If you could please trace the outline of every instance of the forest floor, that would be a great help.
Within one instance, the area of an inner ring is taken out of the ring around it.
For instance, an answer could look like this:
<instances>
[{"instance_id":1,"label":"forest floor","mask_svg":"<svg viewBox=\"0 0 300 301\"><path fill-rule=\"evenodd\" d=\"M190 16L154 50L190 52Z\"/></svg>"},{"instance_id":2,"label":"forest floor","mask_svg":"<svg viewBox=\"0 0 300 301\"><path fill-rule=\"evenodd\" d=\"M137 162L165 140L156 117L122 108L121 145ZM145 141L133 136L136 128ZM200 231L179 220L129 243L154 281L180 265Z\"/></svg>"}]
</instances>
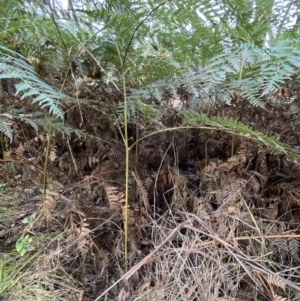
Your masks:
<instances>
[{"instance_id":1,"label":"forest floor","mask_svg":"<svg viewBox=\"0 0 300 301\"><path fill-rule=\"evenodd\" d=\"M115 112L101 99L77 106L68 108L66 124L80 129L85 135L68 137L54 131L51 137L51 148L47 170L47 192L43 188L43 174L48 136L42 130L38 133L31 127L15 121L14 140L5 139L1 163L0 208L0 300L76 300L80 301L95 300L189 300L218 301L233 300L266 301L299 300L300 252L300 166L297 161L269 150L265 145L242 136L235 136L235 155L231 156L232 135L221 131L203 129L199 126L167 131L172 127L180 128L181 118L176 110L166 107L162 108L160 117L152 121L141 115L129 124L130 164L128 224L128 261L124 258L125 147L122 140L123 122L115 118ZM268 102L266 110L256 109L245 103L241 104L239 120L256 130L276 137L296 150L300 148L300 113L289 105L278 106L280 98L296 87L289 86L271 97L279 101ZM234 116L234 108L224 105L202 111L213 116ZM21 107L20 100L7 97L1 99L4 107ZM87 87L82 87L79 97L95 99L95 94L88 95ZM28 113L35 109L28 102ZM119 94L110 98L117 103Z\"/></svg>"}]
</instances>

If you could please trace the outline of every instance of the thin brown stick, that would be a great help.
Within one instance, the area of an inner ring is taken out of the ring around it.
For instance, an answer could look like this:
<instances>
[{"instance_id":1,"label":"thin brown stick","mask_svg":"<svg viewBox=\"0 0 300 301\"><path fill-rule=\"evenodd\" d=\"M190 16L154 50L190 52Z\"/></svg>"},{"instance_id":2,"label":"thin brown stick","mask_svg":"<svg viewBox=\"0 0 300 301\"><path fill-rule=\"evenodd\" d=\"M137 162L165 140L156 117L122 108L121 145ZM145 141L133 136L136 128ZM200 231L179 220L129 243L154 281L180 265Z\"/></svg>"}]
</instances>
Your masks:
<instances>
[{"instance_id":1,"label":"thin brown stick","mask_svg":"<svg viewBox=\"0 0 300 301\"><path fill-rule=\"evenodd\" d=\"M184 250L184 251L193 250L196 248L204 247L213 245L217 243L220 243L213 240L209 240L211 241L203 241L203 242L190 245L186 245L183 247L178 248L174 248L168 251L167 253L170 254L176 253L176 252ZM300 234L280 234L278 235L270 235L262 236L266 239L279 238L300 238ZM229 242L236 240L235 241L247 240L254 239L258 239L262 237L260 236L243 236L239 237L236 237L232 239L226 240L228 239L224 239L224 241ZM191 229L190 226L189 229Z\"/></svg>"}]
</instances>

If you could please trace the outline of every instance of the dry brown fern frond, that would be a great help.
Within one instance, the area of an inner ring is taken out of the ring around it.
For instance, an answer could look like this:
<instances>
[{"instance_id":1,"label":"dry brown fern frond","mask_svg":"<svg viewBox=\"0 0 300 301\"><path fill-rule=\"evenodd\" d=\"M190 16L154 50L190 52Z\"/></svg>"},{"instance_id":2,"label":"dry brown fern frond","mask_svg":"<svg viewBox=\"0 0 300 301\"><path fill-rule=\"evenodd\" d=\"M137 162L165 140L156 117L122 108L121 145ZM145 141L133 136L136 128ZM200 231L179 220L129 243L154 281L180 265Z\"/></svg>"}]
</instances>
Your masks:
<instances>
[{"instance_id":1,"label":"dry brown fern frond","mask_svg":"<svg viewBox=\"0 0 300 301\"><path fill-rule=\"evenodd\" d=\"M268 275L267 279L268 283L272 285L280 288L284 291L285 291L286 287L286 283L279 277L278 277L275 275Z\"/></svg>"},{"instance_id":2,"label":"dry brown fern frond","mask_svg":"<svg viewBox=\"0 0 300 301\"><path fill-rule=\"evenodd\" d=\"M254 144L251 140L247 140L243 138L243 139L240 140L240 144L237 151L237 154L241 154L245 156L249 161L252 161L253 159L257 154L257 144Z\"/></svg>"},{"instance_id":3,"label":"dry brown fern frond","mask_svg":"<svg viewBox=\"0 0 300 301\"><path fill-rule=\"evenodd\" d=\"M78 165L82 168L80 169L84 169L88 168L91 169L99 162L99 158L98 160L95 156L82 156L78 161Z\"/></svg>"},{"instance_id":4,"label":"dry brown fern frond","mask_svg":"<svg viewBox=\"0 0 300 301\"><path fill-rule=\"evenodd\" d=\"M47 189L45 196L44 194L43 203L43 209L42 214L45 218L48 224L48 222L51 215L50 214L50 212L51 208L53 207L58 196L58 195L55 191L51 191Z\"/></svg>"},{"instance_id":5,"label":"dry brown fern frond","mask_svg":"<svg viewBox=\"0 0 300 301\"><path fill-rule=\"evenodd\" d=\"M193 213L201 218L205 219L209 219L210 217L211 212L213 212L213 208L211 204L212 203L207 202L204 197L194 197L192 205L193 211Z\"/></svg>"},{"instance_id":6,"label":"dry brown fern frond","mask_svg":"<svg viewBox=\"0 0 300 301\"><path fill-rule=\"evenodd\" d=\"M92 245L92 240L89 234L90 234L89 224L85 215L81 210L77 208L76 204L74 202L70 202L69 207L67 211L65 225L66 225L69 220L70 225L66 233L66 239L70 244L70 246L77 247L76 250L78 250L83 257L85 256Z\"/></svg>"},{"instance_id":7,"label":"dry brown fern frond","mask_svg":"<svg viewBox=\"0 0 300 301\"><path fill-rule=\"evenodd\" d=\"M271 220L275 220L277 218L278 214L278 206L276 206L272 208L272 207L267 208L264 212L264 214L267 218Z\"/></svg>"},{"instance_id":8,"label":"dry brown fern frond","mask_svg":"<svg viewBox=\"0 0 300 301\"><path fill-rule=\"evenodd\" d=\"M132 174L136 182L138 191L139 197L141 201L141 205L143 205L147 212L150 214L150 209L149 197L148 192L143 183L139 178L133 171Z\"/></svg>"},{"instance_id":9,"label":"dry brown fern frond","mask_svg":"<svg viewBox=\"0 0 300 301\"><path fill-rule=\"evenodd\" d=\"M292 187L289 189L285 188L285 196L286 201L292 199L293 203L294 203L300 206L300 188L296 187Z\"/></svg>"},{"instance_id":10,"label":"dry brown fern frond","mask_svg":"<svg viewBox=\"0 0 300 301\"><path fill-rule=\"evenodd\" d=\"M152 177L150 176L148 176L144 181L144 186L147 190L147 192L151 190L151 188L153 188L154 181Z\"/></svg>"},{"instance_id":11,"label":"dry brown fern frond","mask_svg":"<svg viewBox=\"0 0 300 301\"><path fill-rule=\"evenodd\" d=\"M260 146L259 147L258 152L258 156L257 161L258 169L260 173L264 178L268 178L269 174L268 168L267 166L266 157L267 151L264 147Z\"/></svg>"},{"instance_id":12,"label":"dry brown fern frond","mask_svg":"<svg viewBox=\"0 0 300 301\"><path fill-rule=\"evenodd\" d=\"M193 193L192 192L188 187L188 179L183 175L179 174L179 171L175 171L177 172L173 174L174 182L172 199L172 203L174 207L174 209L178 209L180 210L186 206L189 200Z\"/></svg>"},{"instance_id":13,"label":"dry brown fern frond","mask_svg":"<svg viewBox=\"0 0 300 301\"><path fill-rule=\"evenodd\" d=\"M266 183L267 179L262 176L259 172L253 171L251 171L246 174L250 177L249 178L247 183L248 189L249 187L250 192L259 193L259 192L265 183Z\"/></svg>"},{"instance_id":14,"label":"dry brown fern frond","mask_svg":"<svg viewBox=\"0 0 300 301\"><path fill-rule=\"evenodd\" d=\"M70 202L69 205L66 216L67 218L73 214L77 214L80 219L84 218L85 216L84 212L83 212L79 209L78 209L74 203L75 202Z\"/></svg>"},{"instance_id":15,"label":"dry brown fern frond","mask_svg":"<svg viewBox=\"0 0 300 301\"><path fill-rule=\"evenodd\" d=\"M274 294L273 299L272 301L288 301L288 299L284 297L276 295L277 294Z\"/></svg>"},{"instance_id":16,"label":"dry brown fern frond","mask_svg":"<svg viewBox=\"0 0 300 301\"><path fill-rule=\"evenodd\" d=\"M137 227L131 227L129 228L128 239L130 247L130 254L129 256L131 261L136 261L137 258L137 254L140 254L141 244L141 240L138 229L135 228Z\"/></svg>"},{"instance_id":17,"label":"dry brown fern frond","mask_svg":"<svg viewBox=\"0 0 300 301\"><path fill-rule=\"evenodd\" d=\"M119 188L115 187L110 185L104 184L104 188L106 192L110 207L111 210L120 213L122 213L122 203L126 203L125 202L124 192L120 191Z\"/></svg>"},{"instance_id":18,"label":"dry brown fern frond","mask_svg":"<svg viewBox=\"0 0 300 301\"><path fill-rule=\"evenodd\" d=\"M218 162L210 161L209 164L202 170L201 174L204 179L208 177L213 177L216 172L218 169L219 162L222 162L218 160L216 161Z\"/></svg>"},{"instance_id":19,"label":"dry brown fern frond","mask_svg":"<svg viewBox=\"0 0 300 301\"><path fill-rule=\"evenodd\" d=\"M261 272L255 271L257 278L261 284L263 290L268 297L272 300L274 300L274 293L273 289L271 285L266 278Z\"/></svg>"},{"instance_id":20,"label":"dry brown fern frond","mask_svg":"<svg viewBox=\"0 0 300 301\"><path fill-rule=\"evenodd\" d=\"M274 255L278 255L280 258L285 259L288 257L289 253L289 248L286 239L280 238L275 238L272 244L273 253Z\"/></svg>"},{"instance_id":21,"label":"dry brown fern frond","mask_svg":"<svg viewBox=\"0 0 300 301\"><path fill-rule=\"evenodd\" d=\"M233 178L235 177L229 177L227 181L228 185L222 189L224 189L224 197L232 203L234 203L240 200L243 194L243 187L244 189L247 182L247 181L243 179Z\"/></svg>"},{"instance_id":22,"label":"dry brown fern frond","mask_svg":"<svg viewBox=\"0 0 300 301\"><path fill-rule=\"evenodd\" d=\"M24 153L25 149L23 144L19 144L19 145L14 151L14 160L19 162L23 160L24 158Z\"/></svg>"},{"instance_id":23,"label":"dry brown fern frond","mask_svg":"<svg viewBox=\"0 0 300 301\"><path fill-rule=\"evenodd\" d=\"M229 205L222 207L218 210L214 212L213 211L212 217L217 219L215 223L214 223L213 227L216 233L221 236L227 236L228 239L230 235L231 237L235 232L238 226L238 224L237 219L241 216L240 209L240 204L237 204L233 205Z\"/></svg>"},{"instance_id":24,"label":"dry brown fern frond","mask_svg":"<svg viewBox=\"0 0 300 301\"><path fill-rule=\"evenodd\" d=\"M172 176L170 172L168 171L162 171L159 176L159 179L163 186L166 187L170 187L172 184Z\"/></svg>"},{"instance_id":25,"label":"dry brown fern frond","mask_svg":"<svg viewBox=\"0 0 300 301\"><path fill-rule=\"evenodd\" d=\"M89 235L90 231L89 227L89 223L86 222L87 219L85 218L81 221L80 225L78 235L79 236L77 244L78 249L83 257L84 256L85 256L88 251L88 246L91 246L91 241Z\"/></svg>"},{"instance_id":26,"label":"dry brown fern frond","mask_svg":"<svg viewBox=\"0 0 300 301\"><path fill-rule=\"evenodd\" d=\"M299 262L300 258L299 257L299 252L300 244L298 239L289 239L288 242L288 247L290 255L293 261Z\"/></svg>"},{"instance_id":27,"label":"dry brown fern frond","mask_svg":"<svg viewBox=\"0 0 300 301\"><path fill-rule=\"evenodd\" d=\"M111 141L113 142L110 146L109 151L107 155L111 160L123 160L125 155L125 149L123 144L116 140Z\"/></svg>"},{"instance_id":28,"label":"dry brown fern frond","mask_svg":"<svg viewBox=\"0 0 300 301\"><path fill-rule=\"evenodd\" d=\"M11 150L6 150L8 151L4 151L3 158L5 161L9 161L13 159L13 151Z\"/></svg>"},{"instance_id":29,"label":"dry brown fern frond","mask_svg":"<svg viewBox=\"0 0 300 301\"><path fill-rule=\"evenodd\" d=\"M227 173L225 174L220 174L220 180L216 182L214 181L208 181L207 194L209 195L213 195L216 203L219 204L232 204L238 202L243 196L247 181L241 178L237 178L234 173Z\"/></svg>"},{"instance_id":30,"label":"dry brown fern frond","mask_svg":"<svg viewBox=\"0 0 300 301\"><path fill-rule=\"evenodd\" d=\"M298 179L299 179L300 175L300 164L297 162L292 161L287 158L283 158L281 162L281 173L291 178Z\"/></svg>"},{"instance_id":31,"label":"dry brown fern frond","mask_svg":"<svg viewBox=\"0 0 300 301\"><path fill-rule=\"evenodd\" d=\"M239 154L237 155L232 157L227 160L228 161L220 165L219 166L219 170L225 171L231 171L233 168L238 167L242 168L244 164L247 160L244 154Z\"/></svg>"},{"instance_id":32,"label":"dry brown fern frond","mask_svg":"<svg viewBox=\"0 0 300 301\"><path fill-rule=\"evenodd\" d=\"M128 217L128 226L130 227L134 227L136 224L136 220L134 210L131 209L129 204L129 207L127 208L124 206L122 206L123 219L125 220L125 215L129 216Z\"/></svg>"}]
</instances>

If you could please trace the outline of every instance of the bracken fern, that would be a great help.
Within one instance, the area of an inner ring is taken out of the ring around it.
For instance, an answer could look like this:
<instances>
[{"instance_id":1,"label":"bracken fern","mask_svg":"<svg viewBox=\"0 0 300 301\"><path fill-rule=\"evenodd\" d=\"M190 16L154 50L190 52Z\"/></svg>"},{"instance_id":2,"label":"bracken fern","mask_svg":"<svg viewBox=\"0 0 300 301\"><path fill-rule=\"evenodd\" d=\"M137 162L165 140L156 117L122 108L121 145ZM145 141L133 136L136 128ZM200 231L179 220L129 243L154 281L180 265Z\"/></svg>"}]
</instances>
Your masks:
<instances>
[{"instance_id":1,"label":"bracken fern","mask_svg":"<svg viewBox=\"0 0 300 301\"><path fill-rule=\"evenodd\" d=\"M39 78L33 68L26 62L25 58L16 52L7 48L7 47L0 45L0 79L14 79L16 82L15 86L16 90L16 95L21 95L21 100L25 98L32 97L32 103L38 103L41 108L47 107L49 108L49 112L57 116L63 120L64 118L64 113L61 107L62 105L62 100L69 98L63 94L58 92Z\"/></svg>"}]
</instances>

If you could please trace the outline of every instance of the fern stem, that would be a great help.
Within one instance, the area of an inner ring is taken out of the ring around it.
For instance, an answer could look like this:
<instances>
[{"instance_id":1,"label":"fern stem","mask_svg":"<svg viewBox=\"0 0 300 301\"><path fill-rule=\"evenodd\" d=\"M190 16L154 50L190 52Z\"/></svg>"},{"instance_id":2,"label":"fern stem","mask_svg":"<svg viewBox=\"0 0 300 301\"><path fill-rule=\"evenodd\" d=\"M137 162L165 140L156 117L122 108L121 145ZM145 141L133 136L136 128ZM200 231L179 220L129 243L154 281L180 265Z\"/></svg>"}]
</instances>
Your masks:
<instances>
[{"instance_id":1,"label":"fern stem","mask_svg":"<svg viewBox=\"0 0 300 301\"><path fill-rule=\"evenodd\" d=\"M231 157L234 156L235 150L235 136L233 133L232 137L231 146Z\"/></svg>"},{"instance_id":2,"label":"fern stem","mask_svg":"<svg viewBox=\"0 0 300 301\"><path fill-rule=\"evenodd\" d=\"M128 118L127 113L128 115L127 99L126 84L125 77L126 71L124 67L125 61L123 60L122 59L120 51L118 46L116 43L116 47L120 61L121 65L122 81L123 88L124 110L124 135L123 140L125 148L125 207L123 213L124 211L124 253L125 269L127 273L128 267L128 217L129 197L129 155L130 149L128 143Z\"/></svg>"},{"instance_id":3,"label":"fern stem","mask_svg":"<svg viewBox=\"0 0 300 301\"><path fill-rule=\"evenodd\" d=\"M129 157L128 136L128 130L127 109L127 97L126 90L125 73L123 67L122 70L123 91L124 95L124 107L125 105L124 114L124 123L125 127L124 132L124 142L126 151L125 160L125 202L124 233L124 247L125 265L125 269L127 273L128 263L128 215L129 193Z\"/></svg>"},{"instance_id":4,"label":"fern stem","mask_svg":"<svg viewBox=\"0 0 300 301\"><path fill-rule=\"evenodd\" d=\"M44 211L45 209L46 204L47 188L47 171L50 153L51 142L51 138L53 130L53 129L52 125L50 125L47 142L46 152L45 163L44 161L43 181L43 201ZM55 19L54 12L55 12L50 3L49 1L48 5L50 9L50 17L55 27L63 45L67 53L68 49L68 48L65 42L58 25ZM60 92L62 92L64 86L66 81L66 78L65 78L62 86Z\"/></svg>"},{"instance_id":5,"label":"fern stem","mask_svg":"<svg viewBox=\"0 0 300 301\"><path fill-rule=\"evenodd\" d=\"M5 169L5 174L8 187L9 185L10 187L10 179L9 174L8 165L5 161L4 163ZM5 149L4 146L4 141L3 143L4 139L3 134L4 133L0 132L0 137L1 149L3 156L3 160L4 158Z\"/></svg>"},{"instance_id":6,"label":"fern stem","mask_svg":"<svg viewBox=\"0 0 300 301\"><path fill-rule=\"evenodd\" d=\"M139 147L138 143L137 142L135 149L135 172L137 172L138 157ZM136 123L136 129L135 140L139 139L139 126L137 121ZM137 117L136 118L137 120Z\"/></svg>"},{"instance_id":7,"label":"fern stem","mask_svg":"<svg viewBox=\"0 0 300 301\"><path fill-rule=\"evenodd\" d=\"M239 108L240 102L240 97L242 85L241 83L243 74L243 70L245 62L244 57L241 62L241 65L239 77L239 87L236 101L236 105L235 109L234 118L235 122L237 120ZM232 137L231 146L231 156L234 156L235 152L235 136L233 133Z\"/></svg>"},{"instance_id":8,"label":"fern stem","mask_svg":"<svg viewBox=\"0 0 300 301\"><path fill-rule=\"evenodd\" d=\"M138 163L138 154L139 146L137 143L135 147L134 165L134 170L137 175L138 173L137 169ZM135 116L136 131L135 136L135 140L139 138L139 133L138 128L139 130L137 119L137 113ZM132 199L135 200L136 198L136 181L133 182L133 186ZM129 148L129 152L130 150L132 148Z\"/></svg>"},{"instance_id":9,"label":"fern stem","mask_svg":"<svg viewBox=\"0 0 300 301\"><path fill-rule=\"evenodd\" d=\"M44 208L45 206L46 201L47 187L47 172L49 157L50 153L51 139L53 128L51 124L48 135L46 151L46 155L44 164L43 181L43 194Z\"/></svg>"},{"instance_id":10,"label":"fern stem","mask_svg":"<svg viewBox=\"0 0 300 301\"><path fill-rule=\"evenodd\" d=\"M136 27L133 32L125 50L125 52L123 60L120 62L122 62L122 66L125 66L125 61L126 63L127 56L129 49L138 30L141 25L146 22L149 17L159 8L167 3L169 1L163 1L163 2L159 4L146 15L145 18L142 19ZM118 52L119 56L120 56L119 50Z\"/></svg>"},{"instance_id":11,"label":"fern stem","mask_svg":"<svg viewBox=\"0 0 300 301\"><path fill-rule=\"evenodd\" d=\"M205 166L208 166L208 138L206 134L205 141L204 151L205 153Z\"/></svg>"}]
</instances>

